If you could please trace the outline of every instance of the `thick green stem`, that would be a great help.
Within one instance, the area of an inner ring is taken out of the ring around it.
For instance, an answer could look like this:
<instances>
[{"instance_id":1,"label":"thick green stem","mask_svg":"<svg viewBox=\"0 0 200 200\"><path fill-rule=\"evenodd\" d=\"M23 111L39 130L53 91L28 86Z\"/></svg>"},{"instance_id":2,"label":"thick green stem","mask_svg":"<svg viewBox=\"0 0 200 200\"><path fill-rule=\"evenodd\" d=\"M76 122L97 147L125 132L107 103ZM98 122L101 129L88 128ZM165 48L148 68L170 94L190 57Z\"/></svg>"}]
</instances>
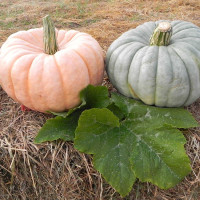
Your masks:
<instances>
[{"instance_id":1,"label":"thick green stem","mask_svg":"<svg viewBox=\"0 0 200 200\"><path fill-rule=\"evenodd\" d=\"M169 45L172 33L172 27L170 23L168 22L160 22L158 26L154 31L150 39L150 45L153 46L167 46Z\"/></svg>"},{"instance_id":2,"label":"thick green stem","mask_svg":"<svg viewBox=\"0 0 200 200\"><path fill-rule=\"evenodd\" d=\"M55 28L53 22L51 20L50 16L48 15L43 18L43 34L44 50L46 54L54 55L52 54L54 54L58 51L58 47L56 37Z\"/></svg>"}]
</instances>

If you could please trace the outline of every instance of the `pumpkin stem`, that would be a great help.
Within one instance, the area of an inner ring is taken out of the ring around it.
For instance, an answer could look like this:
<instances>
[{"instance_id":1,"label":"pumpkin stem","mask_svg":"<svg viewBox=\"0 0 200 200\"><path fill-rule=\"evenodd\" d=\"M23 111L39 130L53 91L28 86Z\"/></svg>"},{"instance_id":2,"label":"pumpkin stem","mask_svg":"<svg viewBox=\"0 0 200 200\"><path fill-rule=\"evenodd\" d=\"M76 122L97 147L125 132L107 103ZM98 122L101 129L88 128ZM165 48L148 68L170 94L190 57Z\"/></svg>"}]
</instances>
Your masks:
<instances>
[{"instance_id":1,"label":"pumpkin stem","mask_svg":"<svg viewBox=\"0 0 200 200\"><path fill-rule=\"evenodd\" d=\"M158 26L154 31L150 39L150 45L153 46L167 46L169 45L172 33L172 27L170 23L168 22L160 22Z\"/></svg>"},{"instance_id":2,"label":"pumpkin stem","mask_svg":"<svg viewBox=\"0 0 200 200\"><path fill-rule=\"evenodd\" d=\"M48 15L43 18L43 34L44 50L46 54L48 54L52 55L56 53L58 51L58 47L56 37L55 28L53 23L49 15Z\"/></svg>"}]
</instances>

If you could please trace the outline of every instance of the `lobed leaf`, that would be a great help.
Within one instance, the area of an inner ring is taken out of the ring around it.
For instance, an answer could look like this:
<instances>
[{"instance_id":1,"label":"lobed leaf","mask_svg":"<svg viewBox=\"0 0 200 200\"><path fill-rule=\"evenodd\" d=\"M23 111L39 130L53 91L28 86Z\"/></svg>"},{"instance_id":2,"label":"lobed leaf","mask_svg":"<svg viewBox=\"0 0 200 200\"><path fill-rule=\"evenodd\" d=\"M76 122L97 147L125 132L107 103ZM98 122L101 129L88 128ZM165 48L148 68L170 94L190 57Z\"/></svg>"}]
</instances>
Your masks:
<instances>
[{"instance_id":1,"label":"lobed leaf","mask_svg":"<svg viewBox=\"0 0 200 200\"><path fill-rule=\"evenodd\" d=\"M82 112L78 111L76 112L75 112L71 115L66 118L65 118L58 116L52 119L47 120L46 122L40 130L34 140L34 143L39 144L43 142L52 141L59 139L61 139L65 141L73 141L74 139L75 130L78 124L78 120L81 113Z\"/></svg>"},{"instance_id":2,"label":"lobed leaf","mask_svg":"<svg viewBox=\"0 0 200 200\"><path fill-rule=\"evenodd\" d=\"M112 99L113 104L108 105L108 109L91 109L83 112L79 120L78 126L75 132L75 148L85 153L94 154L94 166L113 187L123 196L127 195L130 191L137 177L142 181L148 181L158 186L163 189L171 188L181 181L190 171L190 161L185 152L184 145L186 141L182 133L176 128L186 128L199 126L198 124L189 112L181 108L161 108L145 105L138 101L124 97L113 92ZM116 117L110 110L111 110L120 118ZM122 120L119 124L119 119Z\"/></svg>"},{"instance_id":3,"label":"lobed leaf","mask_svg":"<svg viewBox=\"0 0 200 200\"><path fill-rule=\"evenodd\" d=\"M103 109L91 109L87 111L84 111L80 117L77 129L76 128L75 146L79 151L91 154L94 154L94 165L97 170L103 175L107 182L113 186L121 195L125 196L131 190L132 186L135 181L135 176L131 166L129 158L130 156L130 152L127 143L132 141L124 141L128 132L119 129L119 120L112 112L105 108Z\"/></svg>"}]
</instances>

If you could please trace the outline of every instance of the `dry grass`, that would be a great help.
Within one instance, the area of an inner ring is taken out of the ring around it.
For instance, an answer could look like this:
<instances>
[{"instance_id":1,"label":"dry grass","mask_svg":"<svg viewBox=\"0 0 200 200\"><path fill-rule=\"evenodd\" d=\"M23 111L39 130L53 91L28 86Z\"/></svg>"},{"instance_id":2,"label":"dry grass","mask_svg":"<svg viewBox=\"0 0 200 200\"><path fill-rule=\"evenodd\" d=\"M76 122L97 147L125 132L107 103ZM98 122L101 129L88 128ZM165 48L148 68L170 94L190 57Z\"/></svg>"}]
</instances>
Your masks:
<instances>
[{"instance_id":1,"label":"dry grass","mask_svg":"<svg viewBox=\"0 0 200 200\"><path fill-rule=\"evenodd\" d=\"M73 148L73 143L64 143L60 141L38 145L33 145L33 139L41 127L49 116L35 112L21 112L20 105L14 102L0 89L0 196L0 200L56 200L107 200L109 199L118 200L122 199L101 177L99 173L93 169L91 156L85 155L80 153ZM55 22L57 28L70 29L75 29L89 33L97 39L102 47L106 51L111 42L128 29L134 28L138 25L146 21L164 19L168 19L172 20L179 19L193 22L200 27L200 4L199 0L124 0L110 0L106 1L90 0L77 0L73 1L65 0L37 0L33 1L23 0L0 0L0 45L4 42L9 35L19 30L42 26L41 18L50 13ZM200 128L192 129L185 133L187 140L186 150L191 160L192 172L177 186L169 190L161 190L151 184L137 182L128 197L123 199L136 200L199 200L200 196ZM200 101L197 101L188 108L200 123ZM105 79L105 84L109 84Z\"/></svg>"}]
</instances>

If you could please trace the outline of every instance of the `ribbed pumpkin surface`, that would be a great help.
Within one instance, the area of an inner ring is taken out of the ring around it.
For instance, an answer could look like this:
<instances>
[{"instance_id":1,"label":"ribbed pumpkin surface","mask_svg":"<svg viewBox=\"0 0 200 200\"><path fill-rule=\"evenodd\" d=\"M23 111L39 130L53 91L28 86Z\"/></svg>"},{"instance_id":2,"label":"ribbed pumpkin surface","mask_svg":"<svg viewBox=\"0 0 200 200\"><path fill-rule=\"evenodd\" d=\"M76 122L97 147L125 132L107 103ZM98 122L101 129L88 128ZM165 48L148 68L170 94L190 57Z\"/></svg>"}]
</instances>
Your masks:
<instances>
[{"instance_id":1,"label":"ribbed pumpkin surface","mask_svg":"<svg viewBox=\"0 0 200 200\"><path fill-rule=\"evenodd\" d=\"M80 103L79 92L89 84L97 85L101 84L103 76L104 66L103 52L97 41L88 34L72 30L68 31L60 30L56 30L57 40L59 50L53 55L44 54L43 37L43 28L39 28L26 31L20 31L10 36L2 46L0 54L0 83L2 87L7 93L11 97L16 101L31 109L43 112L48 111L53 111L60 112L72 108Z\"/></svg>"},{"instance_id":2,"label":"ribbed pumpkin surface","mask_svg":"<svg viewBox=\"0 0 200 200\"><path fill-rule=\"evenodd\" d=\"M112 84L114 85L119 92L126 96L142 100L144 103L164 107L176 107L189 105L200 97L200 28L191 23L183 21L171 21L172 29L172 36L168 46L150 46L150 40L151 36L159 22L147 22L125 33L112 43L107 52L106 65L107 72Z\"/></svg>"}]
</instances>

